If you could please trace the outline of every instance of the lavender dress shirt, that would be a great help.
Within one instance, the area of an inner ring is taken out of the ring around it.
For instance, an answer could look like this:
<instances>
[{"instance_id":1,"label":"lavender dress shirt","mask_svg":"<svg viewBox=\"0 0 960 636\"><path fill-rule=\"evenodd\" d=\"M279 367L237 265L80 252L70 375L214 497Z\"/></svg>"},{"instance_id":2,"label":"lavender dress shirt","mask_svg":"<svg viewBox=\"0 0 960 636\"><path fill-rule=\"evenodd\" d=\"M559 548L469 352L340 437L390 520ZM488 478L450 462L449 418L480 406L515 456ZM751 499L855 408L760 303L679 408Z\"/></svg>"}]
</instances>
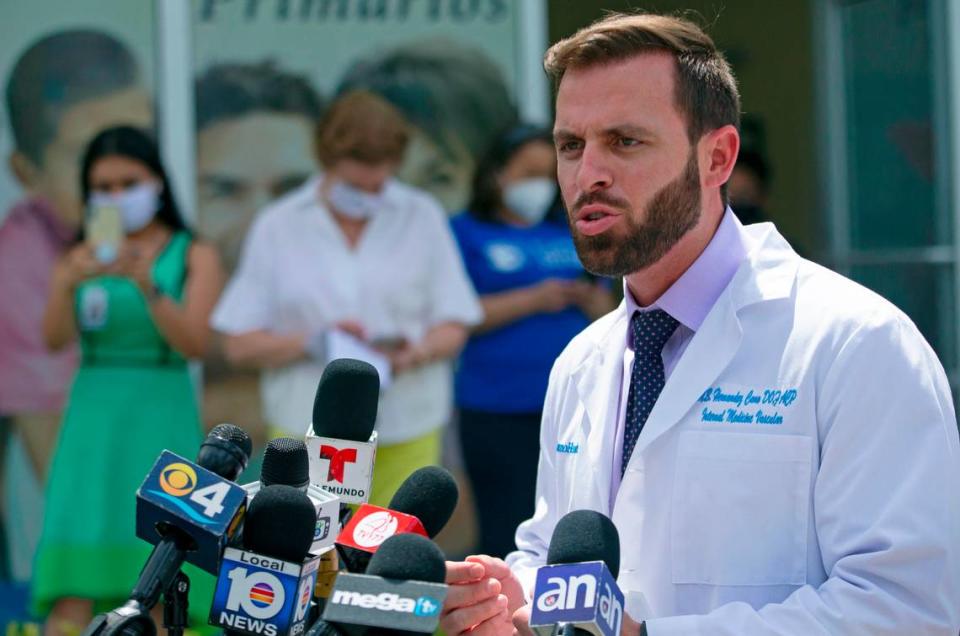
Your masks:
<instances>
[{"instance_id":1,"label":"lavender dress shirt","mask_svg":"<svg viewBox=\"0 0 960 636\"><path fill-rule=\"evenodd\" d=\"M650 311L659 307L681 323L662 349L665 375L667 380L695 334L747 255L748 239L740 222L728 206L712 240L696 260L664 294L648 307L639 306L624 280L624 297L628 316L632 316L634 311ZM623 455L623 441L626 409L634 350L628 319L624 335L626 342L621 377L614 456L611 465L620 467ZM611 483L610 506L612 510L621 481L620 470L613 470Z\"/></svg>"}]
</instances>

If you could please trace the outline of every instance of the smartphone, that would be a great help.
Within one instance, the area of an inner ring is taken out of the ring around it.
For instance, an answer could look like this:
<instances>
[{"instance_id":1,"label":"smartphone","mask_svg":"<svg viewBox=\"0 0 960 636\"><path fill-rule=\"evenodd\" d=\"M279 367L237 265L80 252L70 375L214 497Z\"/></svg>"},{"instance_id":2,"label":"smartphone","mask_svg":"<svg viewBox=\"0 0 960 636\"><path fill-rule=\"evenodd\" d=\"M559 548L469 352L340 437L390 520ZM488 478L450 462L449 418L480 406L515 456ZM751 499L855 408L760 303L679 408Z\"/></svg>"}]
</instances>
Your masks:
<instances>
[{"instance_id":1,"label":"smartphone","mask_svg":"<svg viewBox=\"0 0 960 636\"><path fill-rule=\"evenodd\" d=\"M380 337L372 339L370 346L377 350L389 352L400 350L408 344L408 340L403 337Z\"/></svg>"},{"instance_id":2,"label":"smartphone","mask_svg":"<svg viewBox=\"0 0 960 636\"><path fill-rule=\"evenodd\" d=\"M124 236L120 211L118 207L111 205L97 205L91 207L88 211L85 227L86 241L93 247L97 260L104 264L110 263L116 260Z\"/></svg>"}]
</instances>

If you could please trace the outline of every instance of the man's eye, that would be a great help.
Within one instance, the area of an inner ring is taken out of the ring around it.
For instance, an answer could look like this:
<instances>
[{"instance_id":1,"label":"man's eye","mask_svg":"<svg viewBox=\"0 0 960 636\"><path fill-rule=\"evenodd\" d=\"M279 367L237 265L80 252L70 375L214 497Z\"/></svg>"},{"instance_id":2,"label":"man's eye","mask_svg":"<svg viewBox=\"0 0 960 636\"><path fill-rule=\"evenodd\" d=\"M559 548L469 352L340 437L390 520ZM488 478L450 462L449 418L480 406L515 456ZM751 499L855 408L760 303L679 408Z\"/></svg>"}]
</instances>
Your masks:
<instances>
[{"instance_id":1,"label":"man's eye","mask_svg":"<svg viewBox=\"0 0 960 636\"><path fill-rule=\"evenodd\" d=\"M642 142L640 140L633 138L622 137L617 140L618 145L626 147L633 147L641 145Z\"/></svg>"},{"instance_id":2,"label":"man's eye","mask_svg":"<svg viewBox=\"0 0 960 636\"><path fill-rule=\"evenodd\" d=\"M558 147L560 152L568 152L575 151L581 148L581 142L577 141L566 141L561 143L560 143Z\"/></svg>"}]
</instances>

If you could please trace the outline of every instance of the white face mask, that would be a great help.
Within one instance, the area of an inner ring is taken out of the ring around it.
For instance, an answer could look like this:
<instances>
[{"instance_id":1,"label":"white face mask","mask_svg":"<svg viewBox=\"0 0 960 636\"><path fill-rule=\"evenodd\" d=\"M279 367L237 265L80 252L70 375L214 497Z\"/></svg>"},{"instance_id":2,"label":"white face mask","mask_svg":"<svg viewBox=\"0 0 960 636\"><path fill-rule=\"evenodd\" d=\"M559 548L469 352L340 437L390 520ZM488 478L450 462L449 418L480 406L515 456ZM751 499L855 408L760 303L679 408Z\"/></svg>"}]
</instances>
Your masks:
<instances>
[{"instance_id":1,"label":"white face mask","mask_svg":"<svg viewBox=\"0 0 960 636\"><path fill-rule=\"evenodd\" d=\"M384 207L384 198L382 193L372 193L361 190L339 180L332 186L328 195L328 200L337 212L348 218L356 220L366 220L371 218Z\"/></svg>"},{"instance_id":2,"label":"white face mask","mask_svg":"<svg viewBox=\"0 0 960 636\"><path fill-rule=\"evenodd\" d=\"M557 189L556 183L552 178L540 177L520 180L508 185L503 191L503 200L506 207L512 212L532 225L540 223L546 215L556 195Z\"/></svg>"},{"instance_id":3,"label":"white face mask","mask_svg":"<svg viewBox=\"0 0 960 636\"><path fill-rule=\"evenodd\" d=\"M154 218L160 207L160 186L151 182L143 182L116 194L104 193L93 193L90 197L90 203L91 207L104 206L116 206L120 211L122 227L127 234L136 232L147 226Z\"/></svg>"}]
</instances>

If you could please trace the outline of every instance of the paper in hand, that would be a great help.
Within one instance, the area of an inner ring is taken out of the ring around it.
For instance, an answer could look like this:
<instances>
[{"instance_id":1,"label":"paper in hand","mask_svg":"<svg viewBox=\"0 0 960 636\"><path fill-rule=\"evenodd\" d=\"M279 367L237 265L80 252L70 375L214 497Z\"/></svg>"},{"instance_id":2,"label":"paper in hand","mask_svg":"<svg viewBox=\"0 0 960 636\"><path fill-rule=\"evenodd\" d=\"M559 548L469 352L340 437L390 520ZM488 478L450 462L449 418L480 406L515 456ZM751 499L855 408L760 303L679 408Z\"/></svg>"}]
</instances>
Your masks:
<instances>
[{"instance_id":1,"label":"paper in hand","mask_svg":"<svg viewBox=\"0 0 960 636\"><path fill-rule=\"evenodd\" d=\"M343 358L351 358L364 361L372 365L379 374L381 391L387 389L392 381L391 365L388 358L359 339L352 335L340 330L331 330L326 333L326 348L328 361Z\"/></svg>"}]
</instances>

